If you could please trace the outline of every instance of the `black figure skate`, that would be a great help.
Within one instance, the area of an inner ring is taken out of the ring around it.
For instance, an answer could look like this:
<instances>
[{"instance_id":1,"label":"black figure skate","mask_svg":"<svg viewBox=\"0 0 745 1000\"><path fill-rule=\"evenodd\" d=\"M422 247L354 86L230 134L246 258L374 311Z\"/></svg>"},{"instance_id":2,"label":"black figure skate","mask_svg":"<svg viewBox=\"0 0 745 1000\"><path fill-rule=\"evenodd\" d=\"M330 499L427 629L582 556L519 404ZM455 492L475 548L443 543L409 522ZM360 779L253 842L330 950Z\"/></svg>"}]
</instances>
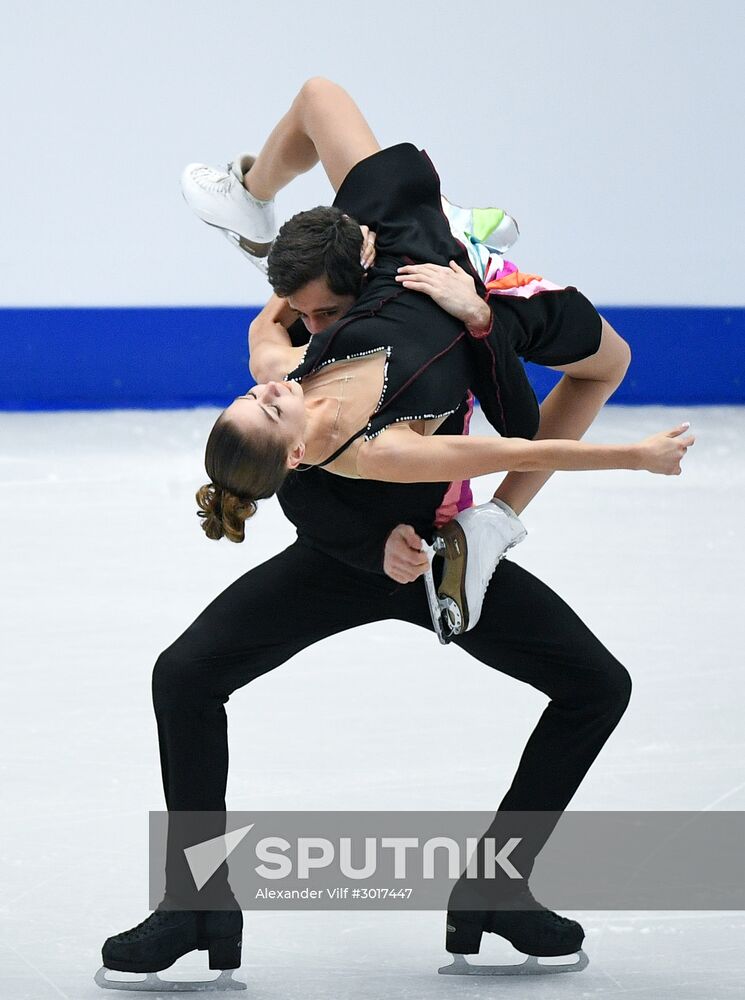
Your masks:
<instances>
[{"instance_id":1,"label":"black figure skate","mask_svg":"<svg viewBox=\"0 0 745 1000\"><path fill-rule=\"evenodd\" d=\"M103 967L96 973L95 981L101 988L121 990L164 993L174 992L245 990L246 984L233 978L233 971L241 965L242 915L241 910L221 911L172 911L158 909L136 927L107 939L102 948ZM176 960L194 950L207 950L209 954L209 969L221 971L215 980L178 981L162 979L157 973L169 968ZM144 974L145 979L123 980L106 978L108 972Z\"/></svg>"},{"instance_id":2,"label":"black figure skate","mask_svg":"<svg viewBox=\"0 0 745 1000\"><path fill-rule=\"evenodd\" d=\"M584 938L584 930L578 922L561 916L539 904L525 886L521 888L512 905L520 904L525 909L516 909L489 911L449 910L447 914L446 950L453 955L453 964L439 968L439 974L482 976L532 975L582 971L590 962L581 948ZM511 943L515 948L528 956L524 962L510 965L471 965L464 956L478 953L484 931L497 934ZM543 963L538 958L566 956L576 954L576 961L569 963Z\"/></svg>"}]
</instances>

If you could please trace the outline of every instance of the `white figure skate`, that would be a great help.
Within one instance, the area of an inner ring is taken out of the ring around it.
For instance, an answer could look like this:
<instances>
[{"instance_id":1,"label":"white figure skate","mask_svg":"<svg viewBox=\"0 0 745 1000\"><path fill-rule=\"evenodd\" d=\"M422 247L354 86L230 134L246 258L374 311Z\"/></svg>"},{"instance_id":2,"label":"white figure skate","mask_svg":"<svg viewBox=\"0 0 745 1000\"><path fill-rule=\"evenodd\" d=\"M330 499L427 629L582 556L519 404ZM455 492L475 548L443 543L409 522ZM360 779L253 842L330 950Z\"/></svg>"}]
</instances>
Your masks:
<instances>
[{"instance_id":1,"label":"white figure skate","mask_svg":"<svg viewBox=\"0 0 745 1000\"><path fill-rule=\"evenodd\" d=\"M254 154L242 153L230 162L224 171L202 164L189 164L182 173L181 184L183 196L189 206L202 221L221 230L230 243L265 274L266 260L277 232L273 200L261 201L253 197L244 187L243 178L255 161Z\"/></svg>"},{"instance_id":2,"label":"white figure skate","mask_svg":"<svg viewBox=\"0 0 745 1000\"><path fill-rule=\"evenodd\" d=\"M499 562L511 548L524 539L527 533L521 521L508 505L496 499L463 511L436 531L432 546L423 548L430 560L430 567L424 577L430 611L438 639L443 645L453 638L475 627L480 617L488 585ZM439 588L435 587L432 571L432 562L435 555L443 556L445 565Z\"/></svg>"}]
</instances>

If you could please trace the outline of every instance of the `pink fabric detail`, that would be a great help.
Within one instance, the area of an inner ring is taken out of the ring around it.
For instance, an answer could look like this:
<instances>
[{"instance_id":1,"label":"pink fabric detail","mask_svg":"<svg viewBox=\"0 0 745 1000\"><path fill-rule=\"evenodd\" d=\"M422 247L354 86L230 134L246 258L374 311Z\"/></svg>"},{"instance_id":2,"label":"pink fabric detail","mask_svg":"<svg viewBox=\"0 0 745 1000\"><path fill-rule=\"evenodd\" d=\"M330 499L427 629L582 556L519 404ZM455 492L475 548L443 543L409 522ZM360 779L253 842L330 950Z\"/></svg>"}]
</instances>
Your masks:
<instances>
[{"instance_id":1,"label":"pink fabric detail","mask_svg":"<svg viewBox=\"0 0 745 1000\"><path fill-rule=\"evenodd\" d=\"M515 273L518 269L516 265L510 261L504 260L497 256L496 258L491 258L488 265L484 279L484 284L505 277L510 274ZM499 267L500 263L503 266Z\"/></svg>"},{"instance_id":2,"label":"pink fabric detail","mask_svg":"<svg viewBox=\"0 0 745 1000\"><path fill-rule=\"evenodd\" d=\"M531 281L526 285L522 285L518 288L496 288L489 294L494 295L511 295L523 299L528 299L543 292L560 292L564 290L564 285L556 285L544 277L539 281Z\"/></svg>"},{"instance_id":3,"label":"pink fabric detail","mask_svg":"<svg viewBox=\"0 0 745 1000\"><path fill-rule=\"evenodd\" d=\"M474 498L471 489L470 480L463 480L461 486L461 492L457 504L457 512L459 513L464 510L468 509L474 505Z\"/></svg>"},{"instance_id":4,"label":"pink fabric detail","mask_svg":"<svg viewBox=\"0 0 745 1000\"><path fill-rule=\"evenodd\" d=\"M519 297L529 298L536 294L546 292L563 290L565 286L560 286L546 279L542 279L539 281L532 281L525 285L513 288L492 290L490 294L495 295Z\"/></svg>"},{"instance_id":5,"label":"pink fabric detail","mask_svg":"<svg viewBox=\"0 0 745 1000\"><path fill-rule=\"evenodd\" d=\"M449 521L458 513L473 506L473 498L469 480L451 482L435 515L434 527L440 527ZM474 407L474 397L469 390L467 399L468 407L464 418L462 434L466 436L469 432L470 423Z\"/></svg>"},{"instance_id":6,"label":"pink fabric detail","mask_svg":"<svg viewBox=\"0 0 745 1000\"><path fill-rule=\"evenodd\" d=\"M497 289L488 289L487 294L487 299L493 295L507 295L528 298L535 294L546 291L554 291L563 290L565 286L560 286L544 278L530 281L523 285L516 287ZM518 268L514 263L495 257L489 263L484 280L485 284L497 281L517 272ZM496 265L502 264L501 268Z\"/></svg>"}]
</instances>

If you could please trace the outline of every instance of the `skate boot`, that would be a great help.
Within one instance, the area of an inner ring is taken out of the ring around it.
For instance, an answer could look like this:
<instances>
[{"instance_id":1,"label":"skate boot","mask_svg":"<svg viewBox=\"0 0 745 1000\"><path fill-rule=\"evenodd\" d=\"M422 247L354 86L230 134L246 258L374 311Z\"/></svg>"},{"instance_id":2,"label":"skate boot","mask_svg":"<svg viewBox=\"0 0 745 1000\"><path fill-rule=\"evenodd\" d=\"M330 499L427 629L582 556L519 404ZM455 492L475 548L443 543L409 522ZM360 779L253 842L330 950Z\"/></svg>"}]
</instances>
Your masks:
<instances>
[{"instance_id":1,"label":"skate boot","mask_svg":"<svg viewBox=\"0 0 745 1000\"><path fill-rule=\"evenodd\" d=\"M445 642L475 627L480 617L486 592L492 576L499 562L512 547L524 539L527 533L521 521L508 505L499 500L492 500L486 503L463 511L436 531L432 550L443 557L445 562L442 578L433 604L431 592L434 588L433 580L429 581L428 598L433 619L441 641Z\"/></svg>"},{"instance_id":2,"label":"skate boot","mask_svg":"<svg viewBox=\"0 0 745 1000\"><path fill-rule=\"evenodd\" d=\"M255 161L255 156L245 153L239 155L222 171L203 164L190 164L184 170L181 177L182 193L188 205L204 222L221 230L228 240L259 269L266 274L266 260L277 232L274 214L274 200L261 201L253 197L244 187L243 179Z\"/></svg>"},{"instance_id":3,"label":"skate boot","mask_svg":"<svg viewBox=\"0 0 745 1000\"><path fill-rule=\"evenodd\" d=\"M247 985L234 979L231 971L240 967L243 922L241 910L219 911L176 911L158 909L136 927L107 939L102 948L103 966L95 976L96 983L103 988L135 991L168 992L206 990L244 990ZM155 974L167 968L184 955L195 950L208 950L210 970L221 970L220 976L215 980L189 982L164 980ZM108 971L146 974L144 980L114 980L106 977Z\"/></svg>"},{"instance_id":4,"label":"skate boot","mask_svg":"<svg viewBox=\"0 0 745 1000\"><path fill-rule=\"evenodd\" d=\"M511 905L525 906L520 909L488 911L448 911L446 930L446 950L454 955L453 963L438 970L441 974L490 976L547 974L582 971L590 962L581 948L584 938L584 930L578 922L557 914L539 904L524 885L515 895ZM463 955L479 953L482 932L494 933L504 938L517 950L529 956L523 963L492 966L469 964ZM566 956L576 954L577 960L572 963L540 963L537 958Z\"/></svg>"}]
</instances>

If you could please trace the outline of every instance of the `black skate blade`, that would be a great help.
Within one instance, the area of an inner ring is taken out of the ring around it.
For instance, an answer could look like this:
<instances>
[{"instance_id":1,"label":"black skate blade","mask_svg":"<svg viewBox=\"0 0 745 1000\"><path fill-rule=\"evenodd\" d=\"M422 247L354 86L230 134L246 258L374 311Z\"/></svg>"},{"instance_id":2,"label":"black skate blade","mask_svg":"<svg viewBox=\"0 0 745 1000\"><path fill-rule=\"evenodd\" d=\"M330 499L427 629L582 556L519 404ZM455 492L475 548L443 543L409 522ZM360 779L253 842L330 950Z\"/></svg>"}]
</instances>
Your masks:
<instances>
[{"instance_id":1,"label":"black skate blade","mask_svg":"<svg viewBox=\"0 0 745 1000\"><path fill-rule=\"evenodd\" d=\"M585 969L589 963L589 959L584 951L580 950L575 956L577 961L566 963L560 963L541 962L537 956L529 956L521 963L506 965L471 965L463 955L454 954L452 964L438 969L438 973L444 975L475 976L507 976L530 975L548 975L569 972L579 972Z\"/></svg>"},{"instance_id":2,"label":"black skate blade","mask_svg":"<svg viewBox=\"0 0 745 1000\"><path fill-rule=\"evenodd\" d=\"M233 978L233 970L223 970L216 979L210 980L185 981L163 980L158 973L144 973L138 974L114 973L118 975L138 975L142 978L121 980L107 978L107 973L112 972L104 966L95 975L94 980L100 988L136 992L159 993L194 992L209 992L247 990L247 984Z\"/></svg>"}]
</instances>

